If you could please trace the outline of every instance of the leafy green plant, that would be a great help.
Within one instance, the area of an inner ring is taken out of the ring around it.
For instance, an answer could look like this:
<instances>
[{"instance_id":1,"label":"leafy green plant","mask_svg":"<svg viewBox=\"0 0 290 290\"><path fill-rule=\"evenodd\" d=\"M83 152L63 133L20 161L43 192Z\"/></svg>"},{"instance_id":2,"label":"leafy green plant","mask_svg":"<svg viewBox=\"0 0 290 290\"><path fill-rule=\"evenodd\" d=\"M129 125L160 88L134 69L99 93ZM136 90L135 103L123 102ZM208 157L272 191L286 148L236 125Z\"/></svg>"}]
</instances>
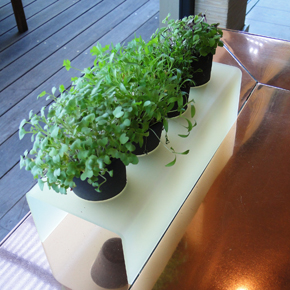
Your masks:
<instances>
[{"instance_id":1,"label":"leafy green plant","mask_svg":"<svg viewBox=\"0 0 290 290\"><path fill-rule=\"evenodd\" d=\"M196 56L205 56L209 54L215 55L216 50L217 46L223 46L223 42L220 40L223 35L222 30L218 28L219 23L209 24L206 22L206 18L205 14L198 14L200 15L190 16L181 20L186 23L186 29L188 32L191 31L193 32L193 51Z\"/></svg>"},{"instance_id":2,"label":"leafy green plant","mask_svg":"<svg viewBox=\"0 0 290 290\"><path fill-rule=\"evenodd\" d=\"M126 165L138 163L138 159L134 153L136 144L142 146L144 138L149 135L150 126L158 122L163 122L166 133L166 139L169 144L167 114L177 101L179 113L183 113L182 95L180 87L181 70L173 68L174 58L164 54L157 57L155 53L156 38L147 43L140 38L135 38L125 47L119 44L103 47L99 44L91 49L91 53L97 57L93 67L84 69L83 76L73 78L70 90L66 91L63 85L59 87L60 96L56 98L56 88L53 88L51 93L43 92L38 97L46 96L53 101L49 108L43 107L38 115L30 111L28 120L24 119L21 123L19 129L19 136L21 140L26 134L32 134L33 147L30 151L26 150L21 158L20 166L31 172L42 190L45 182L56 191L65 194L67 189L76 187L73 178L87 179L99 192L106 179L104 175L108 172L112 176L113 172L106 169L113 158L118 158ZM177 152L171 147L165 147L175 155L174 159L165 166L172 166L176 161L176 154L187 154L188 150L181 152ZM190 120L185 118L186 126L188 133L179 136L185 138L195 125ZM69 60L65 60L64 65L68 71L72 68ZM191 113L193 118L195 109L192 103Z\"/></svg>"},{"instance_id":3,"label":"leafy green plant","mask_svg":"<svg viewBox=\"0 0 290 290\"><path fill-rule=\"evenodd\" d=\"M29 152L26 150L20 161L20 166L30 170L42 190L45 182L57 192L66 193L66 189L75 187L74 177L86 180L99 191L102 184L106 181L104 175L107 171L112 177L113 172L107 170L107 165L111 163L111 158L119 158L125 165L138 163L138 159L132 152L134 147L123 131L130 124L125 108L121 116L118 104L106 93L101 86L90 86L79 78L74 86L67 92L60 88L61 96L57 99L55 95L56 89L52 89L52 94L42 93L39 97L46 95L54 101L45 115L45 107L42 108L40 115L29 113L29 120L22 120L19 129L19 136L21 140L25 134L32 134L33 148ZM24 128L25 123L31 126L27 132Z\"/></svg>"},{"instance_id":4,"label":"leafy green plant","mask_svg":"<svg viewBox=\"0 0 290 290\"><path fill-rule=\"evenodd\" d=\"M174 59L165 55L161 55L156 59L154 51L157 39L153 39L147 43L140 38L135 38L125 47L120 44L102 47L100 44L92 48L91 53L97 57L92 68L87 68L83 71L84 77L89 84L94 85L101 82L101 86L112 95L121 108L129 108L130 112L130 124L126 129L126 137L134 144L138 143L141 147L145 138L149 135L150 126L158 122L163 122L166 133L166 139L169 144L168 131L168 122L166 118L167 114L172 108L176 101L179 105L177 109L183 112L183 103L182 92L180 91L181 75L180 71L172 68ZM186 119L188 134L180 137L187 137L194 126L190 120ZM63 65L69 70L71 67L70 61L66 60ZM175 154L187 154L188 151L178 153L171 147L168 149ZM191 101L192 113L193 117L195 110ZM168 166L173 165L177 159L175 157L174 162L170 162Z\"/></svg>"},{"instance_id":5,"label":"leafy green plant","mask_svg":"<svg viewBox=\"0 0 290 290\"><path fill-rule=\"evenodd\" d=\"M205 56L210 53L215 54L217 46L224 46L220 39L222 36L222 30L217 28L218 24L213 24L209 25L206 21L205 15L198 15L186 17L180 20L168 19L170 15L169 15L162 21L168 26L158 29L151 37L159 39L155 50L157 56L166 54L174 59L173 67L181 71L181 79L183 83L190 83L193 76L192 63L197 60L201 56Z\"/></svg>"}]
</instances>

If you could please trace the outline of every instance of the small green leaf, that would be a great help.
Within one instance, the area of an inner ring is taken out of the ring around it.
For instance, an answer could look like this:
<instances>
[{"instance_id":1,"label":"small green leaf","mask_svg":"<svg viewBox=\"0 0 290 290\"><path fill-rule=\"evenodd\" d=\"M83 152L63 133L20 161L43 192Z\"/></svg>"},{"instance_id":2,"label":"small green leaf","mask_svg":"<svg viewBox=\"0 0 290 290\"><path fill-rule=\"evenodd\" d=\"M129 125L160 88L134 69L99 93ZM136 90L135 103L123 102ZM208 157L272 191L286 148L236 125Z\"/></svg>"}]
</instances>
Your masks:
<instances>
[{"instance_id":1,"label":"small green leaf","mask_svg":"<svg viewBox=\"0 0 290 290\"><path fill-rule=\"evenodd\" d=\"M145 100L144 107L145 107L150 105L151 103L151 101L147 100L146 102Z\"/></svg>"},{"instance_id":2,"label":"small green leaf","mask_svg":"<svg viewBox=\"0 0 290 290\"><path fill-rule=\"evenodd\" d=\"M86 170L81 176L81 180L83 181L87 178L91 178L93 175L93 171L91 170Z\"/></svg>"},{"instance_id":3,"label":"small green leaf","mask_svg":"<svg viewBox=\"0 0 290 290\"><path fill-rule=\"evenodd\" d=\"M29 119L31 119L33 115L33 110L30 110L29 115Z\"/></svg>"},{"instance_id":4,"label":"small green leaf","mask_svg":"<svg viewBox=\"0 0 290 290\"><path fill-rule=\"evenodd\" d=\"M189 132L187 135L178 134L179 137L185 138L189 136Z\"/></svg>"},{"instance_id":5,"label":"small green leaf","mask_svg":"<svg viewBox=\"0 0 290 290\"><path fill-rule=\"evenodd\" d=\"M35 159L35 164L39 166L41 166L43 163L42 158L41 160L40 156L36 156L38 157Z\"/></svg>"},{"instance_id":6,"label":"small green leaf","mask_svg":"<svg viewBox=\"0 0 290 290\"><path fill-rule=\"evenodd\" d=\"M40 113L41 113L41 117L45 117L45 113L44 112L46 108L45 105L43 108L42 106Z\"/></svg>"},{"instance_id":7,"label":"small green leaf","mask_svg":"<svg viewBox=\"0 0 290 290\"><path fill-rule=\"evenodd\" d=\"M52 157L57 155L58 153L58 151L54 148L52 148L49 153L49 157L50 155Z\"/></svg>"},{"instance_id":8,"label":"small green leaf","mask_svg":"<svg viewBox=\"0 0 290 290\"><path fill-rule=\"evenodd\" d=\"M65 70L69 71L71 67L71 63L68 59L63 61L63 66L67 69Z\"/></svg>"},{"instance_id":9,"label":"small green leaf","mask_svg":"<svg viewBox=\"0 0 290 290\"><path fill-rule=\"evenodd\" d=\"M104 163L109 164L111 163L110 157L107 155L104 157Z\"/></svg>"},{"instance_id":10,"label":"small green leaf","mask_svg":"<svg viewBox=\"0 0 290 290\"><path fill-rule=\"evenodd\" d=\"M95 84L94 88L91 93L93 96L96 92L97 94L97 92L99 88L101 83L102 83L103 79L101 79Z\"/></svg>"},{"instance_id":11,"label":"small green leaf","mask_svg":"<svg viewBox=\"0 0 290 290\"><path fill-rule=\"evenodd\" d=\"M169 98L167 102L168 102L168 104L176 102L178 99L177 97L173 97Z\"/></svg>"},{"instance_id":12,"label":"small green leaf","mask_svg":"<svg viewBox=\"0 0 290 290\"><path fill-rule=\"evenodd\" d=\"M209 44L212 48L215 44L215 40L213 39L209 39Z\"/></svg>"},{"instance_id":13,"label":"small green leaf","mask_svg":"<svg viewBox=\"0 0 290 290\"><path fill-rule=\"evenodd\" d=\"M112 63L113 59L115 54L113 53L112 52L109 58L109 62Z\"/></svg>"},{"instance_id":14,"label":"small green leaf","mask_svg":"<svg viewBox=\"0 0 290 290\"><path fill-rule=\"evenodd\" d=\"M54 163L59 163L60 161L60 155L56 155L52 157Z\"/></svg>"},{"instance_id":15,"label":"small green leaf","mask_svg":"<svg viewBox=\"0 0 290 290\"><path fill-rule=\"evenodd\" d=\"M25 164L25 160L22 155L21 157L20 155L20 169L21 169L25 166L26 162Z\"/></svg>"},{"instance_id":16,"label":"small green leaf","mask_svg":"<svg viewBox=\"0 0 290 290\"><path fill-rule=\"evenodd\" d=\"M60 156L63 156L64 153L68 151L69 147L65 144L63 144L62 143L61 148L59 152Z\"/></svg>"},{"instance_id":17,"label":"small green leaf","mask_svg":"<svg viewBox=\"0 0 290 290\"><path fill-rule=\"evenodd\" d=\"M128 92L125 87L123 83L120 83L120 90L125 93L129 93Z\"/></svg>"},{"instance_id":18,"label":"small green leaf","mask_svg":"<svg viewBox=\"0 0 290 290\"><path fill-rule=\"evenodd\" d=\"M46 95L46 91L43 91L42 93L38 95L37 99Z\"/></svg>"},{"instance_id":19,"label":"small green leaf","mask_svg":"<svg viewBox=\"0 0 290 290\"><path fill-rule=\"evenodd\" d=\"M130 119L125 119L123 123L124 126L130 126L131 123Z\"/></svg>"},{"instance_id":20,"label":"small green leaf","mask_svg":"<svg viewBox=\"0 0 290 290\"><path fill-rule=\"evenodd\" d=\"M59 130L59 127L55 126L56 127L52 130L51 135L51 137L56 138L58 134Z\"/></svg>"},{"instance_id":21,"label":"small green leaf","mask_svg":"<svg viewBox=\"0 0 290 290\"><path fill-rule=\"evenodd\" d=\"M126 143L126 145L125 145L127 149L131 152L132 152L137 148L131 143Z\"/></svg>"},{"instance_id":22,"label":"small green leaf","mask_svg":"<svg viewBox=\"0 0 290 290\"><path fill-rule=\"evenodd\" d=\"M60 93L62 93L66 90L65 89L64 85L60 85L59 88Z\"/></svg>"},{"instance_id":23,"label":"small green leaf","mask_svg":"<svg viewBox=\"0 0 290 290\"><path fill-rule=\"evenodd\" d=\"M55 177L58 177L60 174L60 168L56 169L55 169L53 174L54 174Z\"/></svg>"},{"instance_id":24,"label":"small green leaf","mask_svg":"<svg viewBox=\"0 0 290 290\"><path fill-rule=\"evenodd\" d=\"M34 125L38 124L39 118L37 115L34 115L31 120L31 124Z\"/></svg>"},{"instance_id":25,"label":"small green leaf","mask_svg":"<svg viewBox=\"0 0 290 290\"><path fill-rule=\"evenodd\" d=\"M103 125L107 124L108 121L103 119L102 119L98 121L98 125L102 126Z\"/></svg>"},{"instance_id":26,"label":"small green leaf","mask_svg":"<svg viewBox=\"0 0 290 290\"><path fill-rule=\"evenodd\" d=\"M95 117L95 115L96 114L92 113L90 114L84 118L86 121L90 123L94 121Z\"/></svg>"},{"instance_id":27,"label":"small green leaf","mask_svg":"<svg viewBox=\"0 0 290 290\"><path fill-rule=\"evenodd\" d=\"M98 159L97 162L99 164L99 168L102 169L104 169L104 163L102 159Z\"/></svg>"},{"instance_id":28,"label":"small green leaf","mask_svg":"<svg viewBox=\"0 0 290 290\"><path fill-rule=\"evenodd\" d=\"M193 126L192 122L188 119L186 117L187 124L188 122L188 127L187 128L189 133L192 129L193 127Z\"/></svg>"},{"instance_id":29,"label":"small green leaf","mask_svg":"<svg viewBox=\"0 0 290 290\"><path fill-rule=\"evenodd\" d=\"M81 143L80 139L76 139L78 140L75 140L71 146L71 149L74 150L81 149Z\"/></svg>"},{"instance_id":30,"label":"small green leaf","mask_svg":"<svg viewBox=\"0 0 290 290\"><path fill-rule=\"evenodd\" d=\"M63 194L67 194L66 189L64 187L60 187L60 193Z\"/></svg>"},{"instance_id":31,"label":"small green leaf","mask_svg":"<svg viewBox=\"0 0 290 290\"><path fill-rule=\"evenodd\" d=\"M139 163L139 159L136 155L132 155L134 156L131 156L130 161L131 163L136 165L137 164Z\"/></svg>"},{"instance_id":32,"label":"small green leaf","mask_svg":"<svg viewBox=\"0 0 290 290\"><path fill-rule=\"evenodd\" d=\"M176 162L176 158L175 156L174 160L164 166L169 167L170 167L174 165Z\"/></svg>"},{"instance_id":33,"label":"small green leaf","mask_svg":"<svg viewBox=\"0 0 290 290\"><path fill-rule=\"evenodd\" d=\"M86 160L89 154L89 151L87 150L83 151L79 151L79 153L77 155L78 159L82 160Z\"/></svg>"},{"instance_id":34,"label":"small green leaf","mask_svg":"<svg viewBox=\"0 0 290 290\"><path fill-rule=\"evenodd\" d=\"M48 177L48 182L51 183L53 183L57 181L57 178L56 178L51 170L47 170L49 171L46 173L47 179Z\"/></svg>"},{"instance_id":35,"label":"small green leaf","mask_svg":"<svg viewBox=\"0 0 290 290\"><path fill-rule=\"evenodd\" d=\"M59 187L55 184L54 183L52 184L51 185L54 191L57 191L55 192L59 193Z\"/></svg>"},{"instance_id":36,"label":"small green leaf","mask_svg":"<svg viewBox=\"0 0 290 290\"><path fill-rule=\"evenodd\" d=\"M120 140L121 144L125 144L129 139L124 132L120 137Z\"/></svg>"},{"instance_id":37,"label":"small green leaf","mask_svg":"<svg viewBox=\"0 0 290 290\"><path fill-rule=\"evenodd\" d=\"M168 132L168 123L167 119L164 119L163 121L163 125L166 132Z\"/></svg>"},{"instance_id":38,"label":"small green leaf","mask_svg":"<svg viewBox=\"0 0 290 290\"><path fill-rule=\"evenodd\" d=\"M191 105L191 117L193 118L195 116L196 110L194 105Z\"/></svg>"},{"instance_id":39,"label":"small green leaf","mask_svg":"<svg viewBox=\"0 0 290 290\"><path fill-rule=\"evenodd\" d=\"M122 108L123 107L119 106L113 111L113 115L117 118L119 118L123 116L124 114L123 110L122 112Z\"/></svg>"},{"instance_id":40,"label":"small green leaf","mask_svg":"<svg viewBox=\"0 0 290 290\"><path fill-rule=\"evenodd\" d=\"M100 141L99 139L99 144L104 147L108 144L108 139L109 138L106 137L102 138Z\"/></svg>"},{"instance_id":41,"label":"small green leaf","mask_svg":"<svg viewBox=\"0 0 290 290\"><path fill-rule=\"evenodd\" d=\"M43 191L44 185L44 183L42 179L38 179L38 184L41 190L42 191Z\"/></svg>"},{"instance_id":42,"label":"small green leaf","mask_svg":"<svg viewBox=\"0 0 290 290\"><path fill-rule=\"evenodd\" d=\"M56 91L56 87L53 87L52 90L51 90L53 95L54 95Z\"/></svg>"},{"instance_id":43,"label":"small green leaf","mask_svg":"<svg viewBox=\"0 0 290 290\"><path fill-rule=\"evenodd\" d=\"M20 124L19 129L20 129L25 125L26 121L26 119L23 119Z\"/></svg>"},{"instance_id":44,"label":"small green leaf","mask_svg":"<svg viewBox=\"0 0 290 290\"><path fill-rule=\"evenodd\" d=\"M23 129L25 128L21 128L19 131L19 139L22 140L26 133L27 132Z\"/></svg>"},{"instance_id":45,"label":"small green leaf","mask_svg":"<svg viewBox=\"0 0 290 290\"><path fill-rule=\"evenodd\" d=\"M39 176L42 172L41 168L35 165L34 165L31 170L31 172L34 177L34 178L38 178L38 174Z\"/></svg>"}]
</instances>

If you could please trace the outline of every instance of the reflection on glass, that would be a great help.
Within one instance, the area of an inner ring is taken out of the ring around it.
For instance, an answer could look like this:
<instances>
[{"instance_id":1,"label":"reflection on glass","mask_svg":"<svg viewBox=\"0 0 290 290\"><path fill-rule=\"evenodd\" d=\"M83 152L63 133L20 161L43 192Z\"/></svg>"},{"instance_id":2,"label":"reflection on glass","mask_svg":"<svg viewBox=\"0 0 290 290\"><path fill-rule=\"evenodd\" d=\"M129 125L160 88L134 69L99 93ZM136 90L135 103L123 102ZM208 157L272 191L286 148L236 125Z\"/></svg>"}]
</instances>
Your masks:
<instances>
[{"instance_id":1,"label":"reflection on glass","mask_svg":"<svg viewBox=\"0 0 290 290\"><path fill-rule=\"evenodd\" d=\"M122 244L121 238L111 238L104 243L91 269L91 276L93 280L97 285L102 287L106 289L128 289L128 285Z\"/></svg>"}]
</instances>

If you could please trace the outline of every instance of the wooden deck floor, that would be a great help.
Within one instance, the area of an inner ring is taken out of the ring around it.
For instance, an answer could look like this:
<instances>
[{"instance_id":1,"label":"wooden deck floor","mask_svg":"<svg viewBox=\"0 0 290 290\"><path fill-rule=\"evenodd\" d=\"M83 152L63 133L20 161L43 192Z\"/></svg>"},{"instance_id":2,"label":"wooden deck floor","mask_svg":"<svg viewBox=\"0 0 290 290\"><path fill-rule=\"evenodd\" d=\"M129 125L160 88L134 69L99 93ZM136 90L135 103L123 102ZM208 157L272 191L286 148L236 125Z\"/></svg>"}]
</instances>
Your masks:
<instances>
[{"instance_id":1,"label":"wooden deck floor","mask_svg":"<svg viewBox=\"0 0 290 290\"><path fill-rule=\"evenodd\" d=\"M159 0L60 0L22 0L29 30L21 35L18 32L10 0L0 0L0 140L0 242L29 210L25 198L25 193L36 184L30 172L19 169L19 156L27 149L32 147L29 135L19 142L18 129L20 121L28 116L30 109L37 113L41 107L48 104L45 99L36 99L37 95L44 90L48 91L54 86L58 87L61 83L68 88L70 82L70 78L77 75L76 71L68 72L62 67L63 59L70 59L74 67L82 68L91 66L94 58L89 54L89 49L99 41L102 45L111 43L126 42L133 38L135 33L148 40L152 33L157 29L159 21Z\"/></svg>"}]
</instances>

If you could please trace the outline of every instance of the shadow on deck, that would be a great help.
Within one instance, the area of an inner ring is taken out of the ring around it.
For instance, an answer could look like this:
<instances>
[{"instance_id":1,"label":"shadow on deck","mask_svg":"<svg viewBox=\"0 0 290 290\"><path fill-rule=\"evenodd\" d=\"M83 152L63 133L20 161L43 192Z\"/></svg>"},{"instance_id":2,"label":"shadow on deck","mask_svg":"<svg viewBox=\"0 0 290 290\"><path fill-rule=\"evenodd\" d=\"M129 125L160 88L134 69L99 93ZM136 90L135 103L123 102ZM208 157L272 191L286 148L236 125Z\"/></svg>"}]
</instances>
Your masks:
<instances>
[{"instance_id":1,"label":"shadow on deck","mask_svg":"<svg viewBox=\"0 0 290 290\"><path fill-rule=\"evenodd\" d=\"M28 118L29 111L39 112L40 108L49 103L44 99L37 100L37 95L45 90L49 91L53 86L57 87L62 84L66 87L69 86L71 77L77 75L76 71L68 72L62 67L63 59L70 59L74 67L83 68L91 66L94 59L89 52L91 47L99 42L103 45L113 43L122 43L131 40L135 34L148 40L159 24L159 0L96 0L76 1L66 0L59 1L53 0L22 0L29 30L19 35L16 25L10 0L0 0L0 132L0 226L0 242L25 215L29 210L25 197L26 192L32 188L36 182L29 171L19 169L19 156L27 149L32 148L29 135L19 142L18 129L21 119Z\"/></svg>"}]
</instances>

